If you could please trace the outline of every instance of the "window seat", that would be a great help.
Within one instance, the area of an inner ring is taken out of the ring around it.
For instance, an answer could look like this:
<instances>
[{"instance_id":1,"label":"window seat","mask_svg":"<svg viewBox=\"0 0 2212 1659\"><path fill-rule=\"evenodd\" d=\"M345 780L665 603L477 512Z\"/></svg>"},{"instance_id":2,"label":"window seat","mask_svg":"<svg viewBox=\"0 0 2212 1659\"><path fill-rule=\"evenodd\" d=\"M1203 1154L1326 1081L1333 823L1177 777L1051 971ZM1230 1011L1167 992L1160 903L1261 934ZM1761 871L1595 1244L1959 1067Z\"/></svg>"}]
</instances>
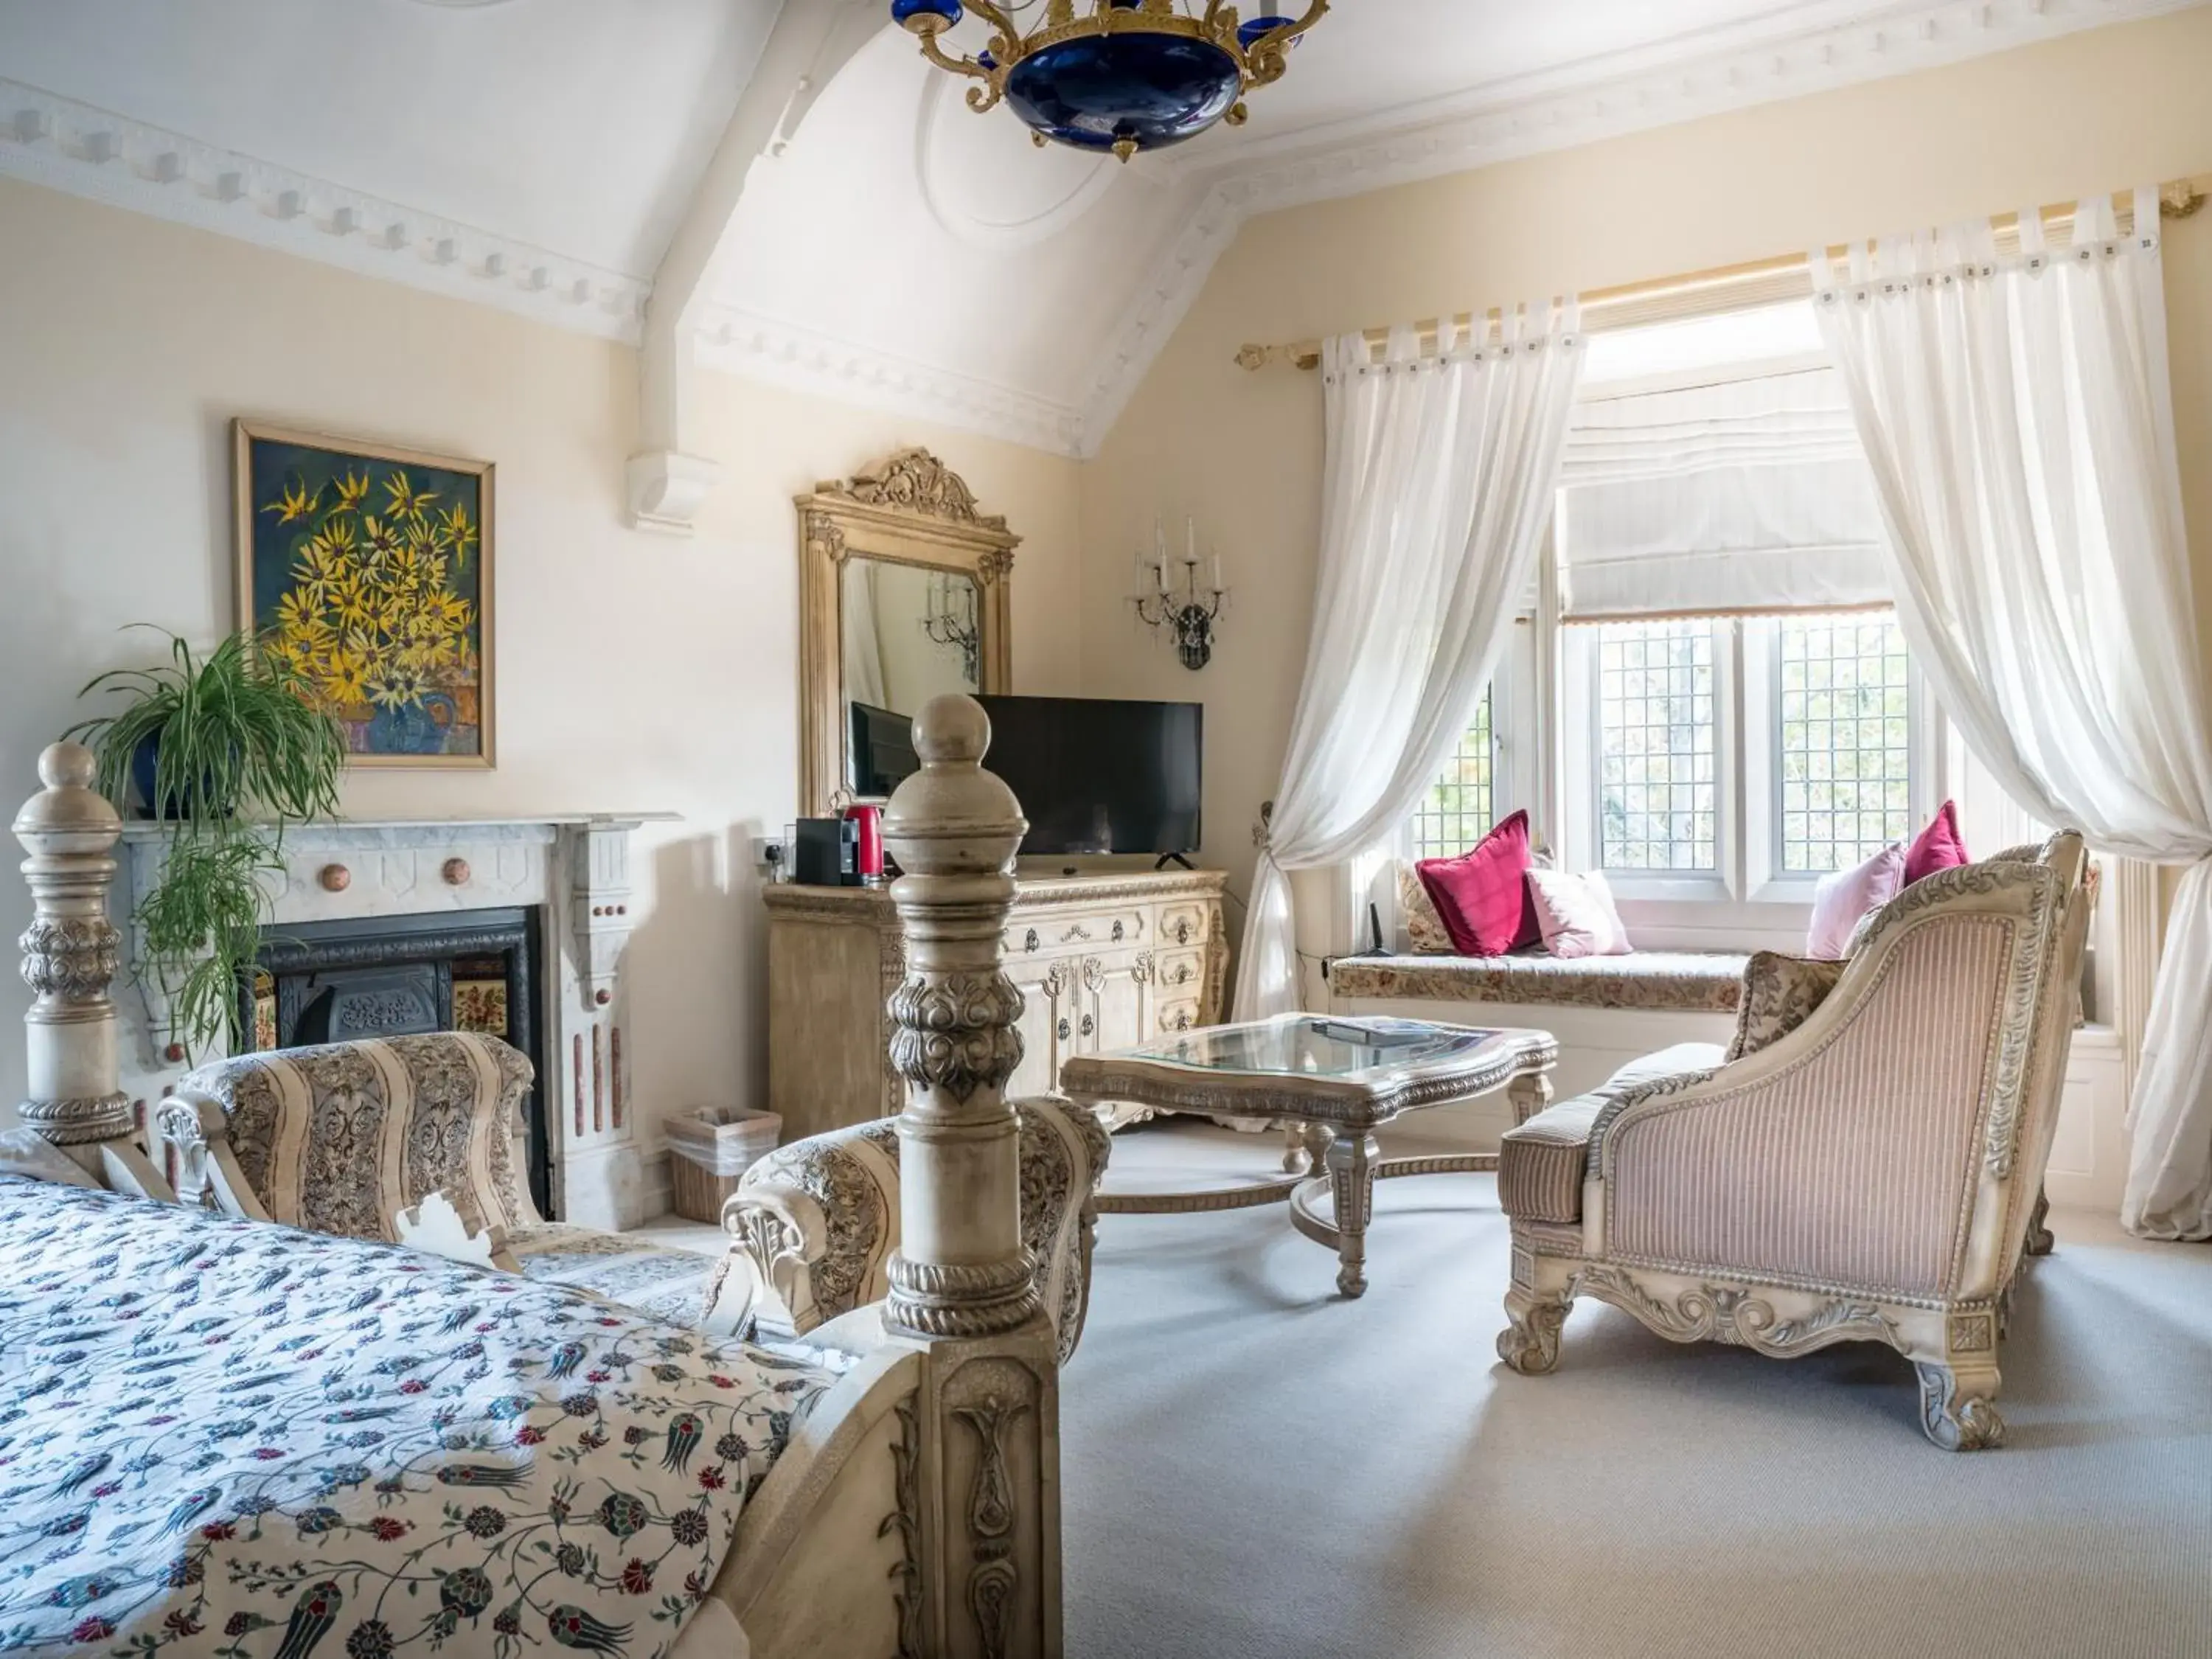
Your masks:
<instances>
[{"instance_id":1,"label":"window seat","mask_svg":"<svg viewBox=\"0 0 2212 1659\"><path fill-rule=\"evenodd\" d=\"M1336 959L1330 966L1329 984L1334 999L1422 1000L1731 1015L1735 1011L1746 956L1716 952L1638 951L1621 956L1563 959L1540 953L1492 957L1409 954Z\"/></svg>"}]
</instances>

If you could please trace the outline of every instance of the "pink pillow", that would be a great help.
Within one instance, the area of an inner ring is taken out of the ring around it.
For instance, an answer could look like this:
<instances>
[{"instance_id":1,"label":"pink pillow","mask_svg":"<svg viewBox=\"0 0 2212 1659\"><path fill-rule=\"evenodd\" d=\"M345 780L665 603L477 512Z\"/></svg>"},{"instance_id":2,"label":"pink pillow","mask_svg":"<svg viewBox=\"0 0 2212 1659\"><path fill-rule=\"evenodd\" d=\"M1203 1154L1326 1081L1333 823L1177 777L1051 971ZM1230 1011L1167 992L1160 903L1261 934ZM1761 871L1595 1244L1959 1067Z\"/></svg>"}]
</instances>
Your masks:
<instances>
[{"instance_id":1,"label":"pink pillow","mask_svg":"<svg viewBox=\"0 0 2212 1659\"><path fill-rule=\"evenodd\" d=\"M1555 957L1566 958L1627 954L1632 950L1604 875L1595 871L1582 876L1531 867L1524 878L1534 900L1542 941L1547 951Z\"/></svg>"},{"instance_id":2,"label":"pink pillow","mask_svg":"<svg viewBox=\"0 0 2212 1659\"><path fill-rule=\"evenodd\" d=\"M1941 870L1959 866L1969 861L1957 824L1954 803L1948 799L1905 853L1903 869L1903 885L1908 886Z\"/></svg>"},{"instance_id":3,"label":"pink pillow","mask_svg":"<svg viewBox=\"0 0 2212 1659\"><path fill-rule=\"evenodd\" d=\"M1540 937L1534 907L1526 891L1523 876L1532 864L1526 811L1515 812L1497 824L1474 848L1457 858L1419 860L1414 868L1456 951L1463 955L1495 956L1535 944Z\"/></svg>"},{"instance_id":4,"label":"pink pillow","mask_svg":"<svg viewBox=\"0 0 2212 1659\"><path fill-rule=\"evenodd\" d=\"M1853 869L1834 872L1822 878L1817 884L1805 955L1809 958L1835 960L1847 956L1852 938L1862 919L1895 896L1903 888L1905 853L1902 843L1892 842Z\"/></svg>"}]
</instances>

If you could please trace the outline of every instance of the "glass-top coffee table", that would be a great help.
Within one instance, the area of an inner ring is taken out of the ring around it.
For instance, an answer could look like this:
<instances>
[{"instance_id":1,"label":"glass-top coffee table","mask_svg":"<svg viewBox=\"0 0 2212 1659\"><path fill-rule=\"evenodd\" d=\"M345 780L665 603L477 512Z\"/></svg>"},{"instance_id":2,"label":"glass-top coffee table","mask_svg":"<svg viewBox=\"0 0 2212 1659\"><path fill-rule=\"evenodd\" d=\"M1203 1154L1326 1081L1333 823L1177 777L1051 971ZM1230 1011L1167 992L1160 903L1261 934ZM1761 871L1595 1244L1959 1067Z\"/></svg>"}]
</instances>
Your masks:
<instances>
[{"instance_id":1,"label":"glass-top coffee table","mask_svg":"<svg viewBox=\"0 0 2212 1659\"><path fill-rule=\"evenodd\" d=\"M1060 1091L1082 1104L1125 1103L1225 1118L1278 1120L1286 1128L1285 1178L1199 1192L1100 1195L1096 1203L1101 1213L1179 1213L1247 1207L1288 1200L1291 1220L1301 1233L1339 1252L1338 1289L1349 1298L1362 1295L1373 1181L1406 1176L1498 1170L1497 1153L1463 1153L1381 1159L1373 1129L1408 1110L1468 1100L1504 1087L1519 1122L1541 1109L1552 1095L1547 1074L1558 1054L1553 1035L1534 1029L1465 1027L1382 1017L1328 1017L1297 1013L1255 1023L1202 1028L1150 1046L1070 1058L1061 1066ZM1325 1194L1332 1202L1327 1216L1317 1206Z\"/></svg>"}]
</instances>

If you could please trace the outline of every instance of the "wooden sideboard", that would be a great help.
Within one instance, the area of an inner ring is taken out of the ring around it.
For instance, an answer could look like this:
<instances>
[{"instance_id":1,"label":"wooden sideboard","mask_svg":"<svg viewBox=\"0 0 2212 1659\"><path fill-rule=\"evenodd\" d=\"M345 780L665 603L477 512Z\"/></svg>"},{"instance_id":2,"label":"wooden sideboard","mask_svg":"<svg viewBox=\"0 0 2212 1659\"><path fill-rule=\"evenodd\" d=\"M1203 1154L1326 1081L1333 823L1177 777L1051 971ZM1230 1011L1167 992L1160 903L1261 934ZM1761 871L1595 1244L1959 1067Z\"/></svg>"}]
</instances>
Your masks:
<instances>
[{"instance_id":1,"label":"wooden sideboard","mask_svg":"<svg viewBox=\"0 0 2212 1659\"><path fill-rule=\"evenodd\" d=\"M1021 879L1004 937L1006 972L1024 994L1024 1061L1006 1087L1010 1098L1047 1092L1055 1088L1061 1061L1070 1055L1135 1046L1159 1035L1221 1022L1228 945L1223 922L1224 872L1172 871ZM770 1109L782 1114L785 1141L900 1112L905 1103L899 1079L889 1069L887 1000L906 973L898 918L887 890L778 884L763 890L769 915ZM1139 1109L1103 1109L1110 1128L1151 1115Z\"/></svg>"}]
</instances>

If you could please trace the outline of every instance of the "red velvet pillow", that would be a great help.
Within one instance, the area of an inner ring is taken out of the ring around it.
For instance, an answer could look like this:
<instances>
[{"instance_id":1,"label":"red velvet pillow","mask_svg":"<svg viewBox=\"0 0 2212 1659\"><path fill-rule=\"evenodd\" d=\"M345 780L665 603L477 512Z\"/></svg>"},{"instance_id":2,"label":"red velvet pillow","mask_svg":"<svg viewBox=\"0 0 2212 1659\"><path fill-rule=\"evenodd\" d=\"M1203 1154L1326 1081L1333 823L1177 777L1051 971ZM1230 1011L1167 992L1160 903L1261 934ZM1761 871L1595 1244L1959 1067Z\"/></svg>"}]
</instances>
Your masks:
<instances>
[{"instance_id":1,"label":"red velvet pillow","mask_svg":"<svg viewBox=\"0 0 2212 1659\"><path fill-rule=\"evenodd\" d=\"M1907 849L1902 877L1904 885L1908 886L1930 874L1970 862L1958 828L1954 803L1947 799L1929 823Z\"/></svg>"},{"instance_id":2,"label":"red velvet pillow","mask_svg":"<svg viewBox=\"0 0 2212 1659\"><path fill-rule=\"evenodd\" d=\"M1420 860L1414 868L1456 951L1464 955L1494 956L1537 945L1541 939L1539 919L1524 877L1532 862L1527 811L1518 810L1493 827L1474 848L1457 858Z\"/></svg>"}]
</instances>

